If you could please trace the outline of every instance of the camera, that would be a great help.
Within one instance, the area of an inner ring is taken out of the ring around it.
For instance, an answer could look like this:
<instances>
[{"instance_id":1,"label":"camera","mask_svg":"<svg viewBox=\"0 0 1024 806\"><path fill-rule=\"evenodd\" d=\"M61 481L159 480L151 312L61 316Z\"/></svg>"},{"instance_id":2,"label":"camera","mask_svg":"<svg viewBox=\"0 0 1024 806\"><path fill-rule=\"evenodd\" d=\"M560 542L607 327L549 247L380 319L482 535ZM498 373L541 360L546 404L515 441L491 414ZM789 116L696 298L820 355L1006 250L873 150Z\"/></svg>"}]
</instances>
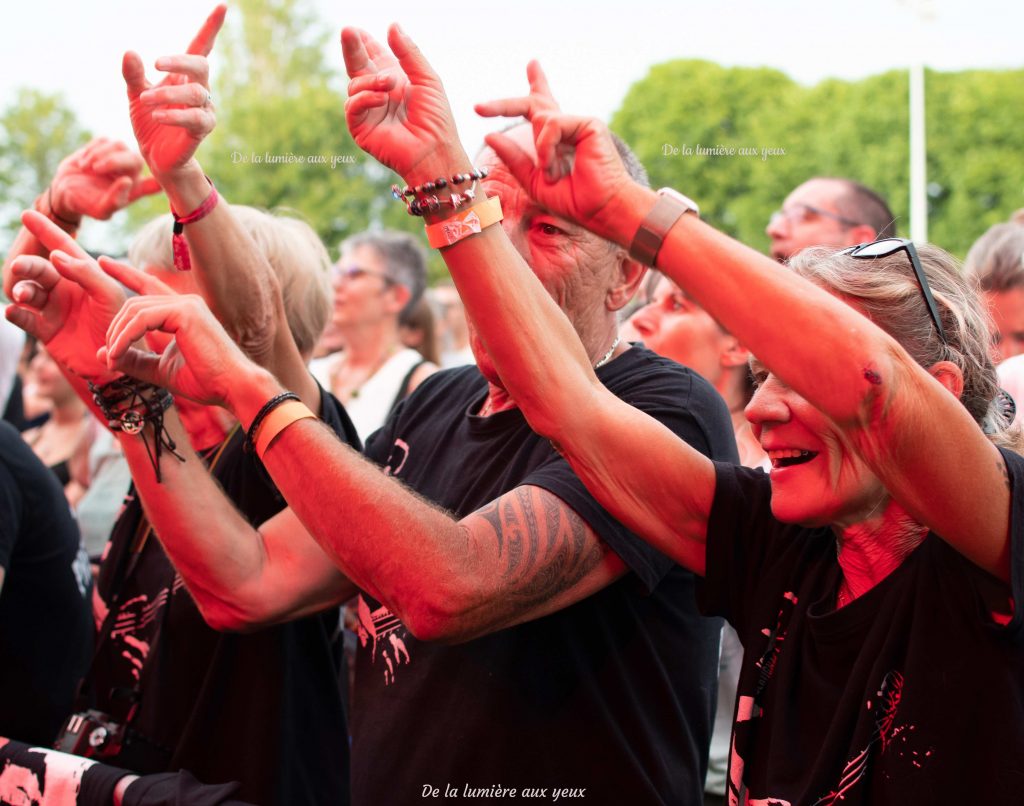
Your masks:
<instances>
[{"instance_id":1,"label":"camera","mask_svg":"<svg viewBox=\"0 0 1024 806\"><path fill-rule=\"evenodd\" d=\"M116 756L122 748L125 728L100 711L90 709L84 712L72 714L68 719L53 747L59 751L83 757L99 759Z\"/></svg>"}]
</instances>

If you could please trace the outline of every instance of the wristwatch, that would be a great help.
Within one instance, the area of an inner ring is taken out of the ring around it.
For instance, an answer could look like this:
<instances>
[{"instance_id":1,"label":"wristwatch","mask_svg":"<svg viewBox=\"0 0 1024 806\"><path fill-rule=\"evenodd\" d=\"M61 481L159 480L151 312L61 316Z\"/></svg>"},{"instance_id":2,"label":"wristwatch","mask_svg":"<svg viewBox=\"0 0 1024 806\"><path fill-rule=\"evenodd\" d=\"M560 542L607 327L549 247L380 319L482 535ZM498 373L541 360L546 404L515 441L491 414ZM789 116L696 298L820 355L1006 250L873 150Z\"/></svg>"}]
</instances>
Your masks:
<instances>
[{"instance_id":1,"label":"wristwatch","mask_svg":"<svg viewBox=\"0 0 1024 806\"><path fill-rule=\"evenodd\" d=\"M672 188L664 187L657 191L658 201L642 222L629 248L629 254L635 261L654 267L657 255L668 232L683 214L691 212L699 217L699 208L695 202Z\"/></svg>"}]
</instances>

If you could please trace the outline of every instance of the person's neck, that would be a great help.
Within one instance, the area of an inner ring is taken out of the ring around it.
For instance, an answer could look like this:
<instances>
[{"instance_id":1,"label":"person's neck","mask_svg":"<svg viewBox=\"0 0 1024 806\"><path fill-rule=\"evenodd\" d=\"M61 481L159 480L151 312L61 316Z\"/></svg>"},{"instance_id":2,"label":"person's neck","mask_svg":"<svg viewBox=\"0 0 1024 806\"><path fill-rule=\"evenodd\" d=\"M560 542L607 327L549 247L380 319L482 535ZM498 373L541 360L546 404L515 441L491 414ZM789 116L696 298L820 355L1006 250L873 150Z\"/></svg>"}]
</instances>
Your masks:
<instances>
[{"instance_id":1,"label":"person's neck","mask_svg":"<svg viewBox=\"0 0 1024 806\"><path fill-rule=\"evenodd\" d=\"M591 336L581 336L581 340L587 352L592 367L597 368L604 365L617 358L631 347L628 342L620 338L618 324L613 314L605 319L602 327Z\"/></svg>"},{"instance_id":2,"label":"person's neck","mask_svg":"<svg viewBox=\"0 0 1024 806\"><path fill-rule=\"evenodd\" d=\"M752 468L760 467L766 459L766 454L753 433L745 413L746 402L743 381L739 371L721 373L715 383L716 389L723 398L728 406L741 465ZM738 368L745 373L747 367Z\"/></svg>"},{"instance_id":3,"label":"person's neck","mask_svg":"<svg viewBox=\"0 0 1024 806\"><path fill-rule=\"evenodd\" d=\"M478 413L479 416L486 417L497 413L503 411L516 408L517 405L509 393L503 388L489 381L488 384L488 393Z\"/></svg>"},{"instance_id":4,"label":"person's neck","mask_svg":"<svg viewBox=\"0 0 1024 806\"><path fill-rule=\"evenodd\" d=\"M861 596L891 574L923 540L929 530L912 519L908 513L890 498L879 513L865 520L846 527L833 527L837 535L837 555L843 578L840 588L842 598L843 585L850 599Z\"/></svg>"},{"instance_id":5,"label":"person's neck","mask_svg":"<svg viewBox=\"0 0 1024 806\"><path fill-rule=\"evenodd\" d=\"M55 426L72 425L79 424L87 411L85 405L81 400L77 398L59 402L55 402L50 415L50 420Z\"/></svg>"},{"instance_id":6,"label":"person's neck","mask_svg":"<svg viewBox=\"0 0 1024 806\"><path fill-rule=\"evenodd\" d=\"M592 345L588 350L592 365L604 364L614 360L631 347L628 343L620 340L617 344L615 342L618 334L616 329L603 340L595 339ZM506 389L488 381L488 394L478 413L479 416L485 417L499 412L517 407L516 403Z\"/></svg>"},{"instance_id":7,"label":"person's neck","mask_svg":"<svg viewBox=\"0 0 1024 806\"><path fill-rule=\"evenodd\" d=\"M396 323L390 319L368 326L358 326L345 330L343 340L345 345L344 360L349 367L358 368L372 367L381 363L397 351L400 345Z\"/></svg>"},{"instance_id":8,"label":"person's neck","mask_svg":"<svg viewBox=\"0 0 1024 806\"><path fill-rule=\"evenodd\" d=\"M739 411L731 411L730 414L741 465L751 468L761 467L764 463L767 455L753 433L750 422L745 418L742 407Z\"/></svg>"}]
</instances>

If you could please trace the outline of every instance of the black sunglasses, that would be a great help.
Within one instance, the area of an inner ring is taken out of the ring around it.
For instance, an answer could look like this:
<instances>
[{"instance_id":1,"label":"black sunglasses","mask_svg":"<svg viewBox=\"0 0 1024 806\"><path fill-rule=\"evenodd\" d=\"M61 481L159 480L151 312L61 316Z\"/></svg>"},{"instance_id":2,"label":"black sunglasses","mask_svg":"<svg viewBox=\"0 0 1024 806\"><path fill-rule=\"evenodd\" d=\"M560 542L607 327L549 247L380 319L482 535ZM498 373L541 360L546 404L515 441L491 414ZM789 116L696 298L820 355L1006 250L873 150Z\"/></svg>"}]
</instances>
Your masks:
<instances>
[{"instance_id":1,"label":"black sunglasses","mask_svg":"<svg viewBox=\"0 0 1024 806\"><path fill-rule=\"evenodd\" d=\"M923 295L931 318L943 343L948 344L941 322L940 316L916 249L912 241L898 238L887 238L855 246L843 250L838 253L859 259L874 259L886 257L900 251L906 251Z\"/></svg>"}]
</instances>

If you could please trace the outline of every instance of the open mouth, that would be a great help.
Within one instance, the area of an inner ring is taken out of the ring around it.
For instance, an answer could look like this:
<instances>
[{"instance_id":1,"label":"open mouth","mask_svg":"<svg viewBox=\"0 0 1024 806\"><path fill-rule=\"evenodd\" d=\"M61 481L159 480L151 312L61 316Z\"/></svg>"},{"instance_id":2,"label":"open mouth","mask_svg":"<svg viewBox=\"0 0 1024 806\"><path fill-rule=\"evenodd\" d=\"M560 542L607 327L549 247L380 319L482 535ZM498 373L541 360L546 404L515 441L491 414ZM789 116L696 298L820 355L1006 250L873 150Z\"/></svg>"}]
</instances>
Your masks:
<instances>
[{"instance_id":1,"label":"open mouth","mask_svg":"<svg viewBox=\"0 0 1024 806\"><path fill-rule=\"evenodd\" d=\"M804 450L790 449L792 450L775 450L767 452L773 468L785 468L809 462L819 454L817 452Z\"/></svg>"}]
</instances>

